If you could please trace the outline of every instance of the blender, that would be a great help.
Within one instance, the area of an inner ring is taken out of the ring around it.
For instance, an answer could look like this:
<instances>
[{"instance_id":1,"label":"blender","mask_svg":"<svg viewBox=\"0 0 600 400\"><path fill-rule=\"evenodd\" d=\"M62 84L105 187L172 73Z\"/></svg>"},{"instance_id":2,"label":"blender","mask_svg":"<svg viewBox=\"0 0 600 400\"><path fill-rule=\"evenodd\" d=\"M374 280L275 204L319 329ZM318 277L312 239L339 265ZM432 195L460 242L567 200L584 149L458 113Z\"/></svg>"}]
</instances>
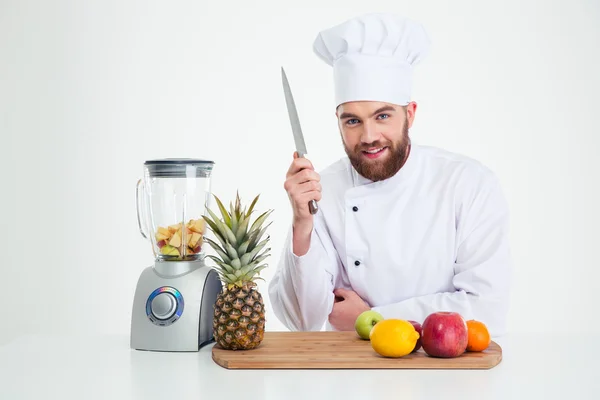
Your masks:
<instances>
[{"instance_id":1,"label":"blender","mask_svg":"<svg viewBox=\"0 0 600 400\"><path fill-rule=\"evenodd\" d=\"M141 235L148 241L154 256L154 263L143 270L137 282L132 311L130 345L131 349L158 351L197 351L203 346L213 341L212 321L214 304L222 286L216 270L205 264L205 235L207 231L204 217L211 192L211 174L214 162L205 160L169 158L145 161L143 178L138 180L136 190L136 203L138 224Z\"/></svg>"}]
</instances>

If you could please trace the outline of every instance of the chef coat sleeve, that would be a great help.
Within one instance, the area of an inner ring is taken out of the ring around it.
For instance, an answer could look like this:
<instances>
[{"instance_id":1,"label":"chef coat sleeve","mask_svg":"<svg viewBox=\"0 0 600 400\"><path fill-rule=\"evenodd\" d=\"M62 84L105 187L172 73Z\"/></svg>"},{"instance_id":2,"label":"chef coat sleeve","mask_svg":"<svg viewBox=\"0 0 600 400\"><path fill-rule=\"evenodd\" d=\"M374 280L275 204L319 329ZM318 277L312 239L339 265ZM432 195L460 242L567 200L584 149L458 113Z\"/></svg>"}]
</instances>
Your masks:
<instances>
[{"instance_id":1,"label":"chef coat sleeve","mask_svg":"<svg viewBox=\"0 0 600 400\"><path fill-rule=\"evenodd\" d=\"M323 219L320 210L314 217L314 221L309 250L306 254L299 256L293 253L293 246L292 229L290 228L277 269L269 285L269 294L274 313L287 328L293 331L310 331L321 330L332 310L334 298L333 289L338 273L338 267L336 252Z\"/></svg>"},{"instance_id":2,"label":"chef coat sleeve","mask_svg":"<svg viewBox=\"0 0 600 400\"><path fill-rule=\"evenodd\" d=\"M512 266L509 245L509 211L498 180L489 173L466 199L462 201L457 211L456 243L453 284L454 291L435 293L407 299L398 303L372 307L386 317L393 317L418 321L422 323L429 314L440 311L452 311L460 313L466 320L475 319L484 322L493 337L506 334L509 299L509 291Z\"/></svg>"}]
</instances>

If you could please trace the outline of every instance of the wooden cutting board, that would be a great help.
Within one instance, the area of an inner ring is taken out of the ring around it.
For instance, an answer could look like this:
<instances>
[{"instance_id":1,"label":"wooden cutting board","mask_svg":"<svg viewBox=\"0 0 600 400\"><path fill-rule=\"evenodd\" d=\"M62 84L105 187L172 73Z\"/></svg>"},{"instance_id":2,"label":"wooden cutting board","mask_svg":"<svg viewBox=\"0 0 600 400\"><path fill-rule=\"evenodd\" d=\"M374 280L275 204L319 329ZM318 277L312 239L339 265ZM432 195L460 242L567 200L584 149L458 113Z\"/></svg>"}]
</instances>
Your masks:
<instances>
[{"instance_id":1,"label":"wooden cutting board","mask_svg":"<svg viewBox=\"0 0 600 400\"><path fill-rule=\"evenodd\" d=\"M369 341L360 339L355 332L269 332L265 332L263 341L257 349L238 351L226 350L215 344L212 349L212 358L219 365L228 369L488 369L500 364L502 357L502 349L498 344L492 341L489 347L483 352L466 352L461 357L447 359L430 357L421 349L415 353L399 358L385 358L376 353L372 348Z\"/></svg>"}]
</instances>

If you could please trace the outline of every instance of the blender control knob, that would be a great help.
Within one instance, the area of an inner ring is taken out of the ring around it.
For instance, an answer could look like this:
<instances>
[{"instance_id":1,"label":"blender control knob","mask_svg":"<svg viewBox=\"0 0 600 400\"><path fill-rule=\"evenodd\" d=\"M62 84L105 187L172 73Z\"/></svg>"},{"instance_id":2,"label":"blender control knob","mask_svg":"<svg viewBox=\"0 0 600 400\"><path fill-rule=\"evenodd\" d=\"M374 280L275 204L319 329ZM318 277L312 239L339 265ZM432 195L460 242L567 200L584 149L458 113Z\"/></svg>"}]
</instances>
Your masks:
<instances>
[{"instance_id":1,"label":"blender control knob","mask_svg":"<svg viewBox=\"0 0 600 400\"><path fill-rule=\"evenodd\" d=\"M152 313L157 319L164 320L170 318L175 312L177 308L177 302L175 298L171 293L164 292L155 296L152 300L151 307Z\"/></svg>"}]
</instances>

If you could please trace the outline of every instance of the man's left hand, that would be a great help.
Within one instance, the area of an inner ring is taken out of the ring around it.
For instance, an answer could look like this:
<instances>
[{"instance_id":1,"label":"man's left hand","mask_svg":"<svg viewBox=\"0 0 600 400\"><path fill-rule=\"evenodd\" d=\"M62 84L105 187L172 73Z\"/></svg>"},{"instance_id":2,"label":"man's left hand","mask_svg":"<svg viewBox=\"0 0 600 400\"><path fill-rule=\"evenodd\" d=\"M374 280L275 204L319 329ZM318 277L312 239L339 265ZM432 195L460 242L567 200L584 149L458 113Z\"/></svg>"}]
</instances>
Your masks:
<instances>
[{"instance_id":1,"label":"man's left hand","mask_svg":"<svg viewBox=\"0 0 600 400\"><path fill-rule=\"evenodd\" d=\"M356 292L341 288L339 288L333 291L336 298L332 311L329 316L329 322L334 328L340 331L351 331L355 329L354 325L357 318L361 313L371 309L368 305Z\"/></svg>"}]
</instances>

